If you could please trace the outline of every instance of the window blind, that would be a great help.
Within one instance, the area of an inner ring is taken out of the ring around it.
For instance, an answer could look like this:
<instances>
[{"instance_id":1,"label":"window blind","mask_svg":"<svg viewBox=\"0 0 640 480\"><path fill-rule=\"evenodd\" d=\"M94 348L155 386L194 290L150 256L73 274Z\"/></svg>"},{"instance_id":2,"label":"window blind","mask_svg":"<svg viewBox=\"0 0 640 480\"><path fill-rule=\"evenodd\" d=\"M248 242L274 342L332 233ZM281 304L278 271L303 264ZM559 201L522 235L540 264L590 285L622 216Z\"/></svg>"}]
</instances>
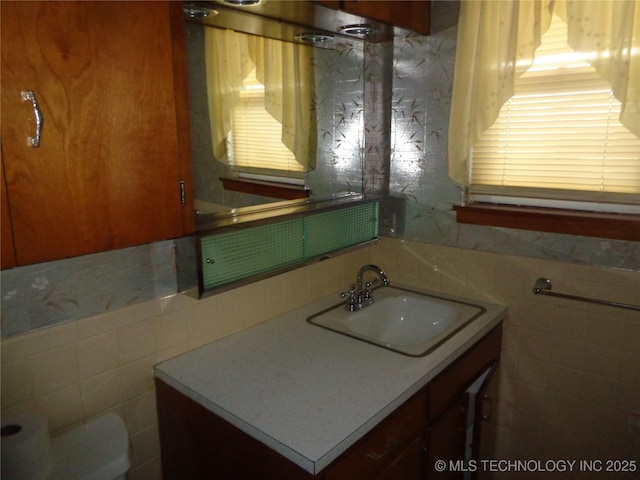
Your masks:
<instances>
[{"instance_id":1,"label":"window blind","mask_svg":"<svg viewBox=\"0 0 640 480\"><path fill-rule=\"evenodd\" d=\"M232 134L230 162L236 171L288 177L302 177L304 173L304 167L296 161L294 154L282 143L282 125L265 110L265 93L264 86L257 80L254 69L244 81L244 87L240 95L240 99L232 114Z\"/></svg>"},{"instance_id":2,"label":"window blind","mask_svg":"<svg viewBox=\"0 0 640 480\"><path fill-rule=\"evenodd\" d=\"M544 35L532 67L516 81L514 96L504 105L494 125L487 130L472 150L470 192L476 195L503 195L545 199L630 204L640 204L640 139L619 123L620 104L613 95L607 82L599 76L582 55L572 50L567 44L566 23L554 15L550 28Z\"/></svg>"}]
</instances>

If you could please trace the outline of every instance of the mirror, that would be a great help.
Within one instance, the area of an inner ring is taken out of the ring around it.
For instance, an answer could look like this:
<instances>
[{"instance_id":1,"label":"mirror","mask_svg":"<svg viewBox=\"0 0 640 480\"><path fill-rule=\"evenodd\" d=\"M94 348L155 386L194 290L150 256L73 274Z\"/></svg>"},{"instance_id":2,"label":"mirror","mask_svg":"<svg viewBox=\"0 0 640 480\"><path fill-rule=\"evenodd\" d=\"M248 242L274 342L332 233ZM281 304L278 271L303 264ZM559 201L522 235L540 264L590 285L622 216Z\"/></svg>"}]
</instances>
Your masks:
<instances>
[{"instance_id":1,"label":"mirror","mask_svg":"<svg viewBox=\"0 0 640 480\"><path fill-rule=\"evenodd\" d=\"M313 73L315 81L314 105L317 121L317 144L315 168L304 174L304 185L310 200L315 200L339 197L346 193L362 193L363 186L362 157L364 150L364 121L363 117L364 101L364 41L357 39L337 37L330 41L317 42L323 48L313 48ZM207 83L205 56L205 29L231 27L225 24L225 11L221 9L211 16L198 18L186 15L186 33L191 130L196 209L199 216L223 214L245 207L282 202L284 197L273 197L236 191L225 187L221 179L238 177L239 173L214 157L207 92ZM232 25L238 31L238 22Z\"/></svg>"}]
</instances>

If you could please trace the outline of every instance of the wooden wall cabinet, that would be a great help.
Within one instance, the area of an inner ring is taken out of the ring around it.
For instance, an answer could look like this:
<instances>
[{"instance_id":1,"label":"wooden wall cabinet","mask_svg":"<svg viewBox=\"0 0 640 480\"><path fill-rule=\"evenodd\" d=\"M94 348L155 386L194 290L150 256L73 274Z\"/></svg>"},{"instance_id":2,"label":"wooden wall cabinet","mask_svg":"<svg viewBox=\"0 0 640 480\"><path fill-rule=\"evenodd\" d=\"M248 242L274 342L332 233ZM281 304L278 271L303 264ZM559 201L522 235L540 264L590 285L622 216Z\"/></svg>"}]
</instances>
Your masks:
<instances>
[{"instance_id":1,"label":"wooden wall cabinet","mask_svg":"<svg viewBox=\"0 0 640 480\"><path fill-rule=\"evenodd\" d=\"M229 28L248 33L291 41L297 33L316 31L322 33L344 35L374 43L392 41L394 34L394 27L411 30L427 36L431 31L431 0L309 0L305 1L295 0L278 0L264 2L258 5L247 7L217 4L216 9L224 13L201 20L202 23ZM366 24L372 27L374 31L366 36L355 33L345 33L343 26Z\"/></svg>"},{"instance_id":2,"label":"wooden wall cabinet","mask_svg":"<svg viewBox=\"0 0 640 480\"><path fill-rule=\"evenodd\" d=\"M184 27L181 2L160 1L148 2L48 2L17 1L1 3L2 160L4 177L2 185L2 267L30 264L132 246L181 236L195 231L192 189ZM34 136L36 115L32 102L23 100L21 92L33 90L43 119L40 147L29 146L28 139Z\"/></svg>"},{"instance_id":3,"label":"wooden wall cabinet","mask_svg":"<svg viewBox=\"0 0 640 480\"><path fill-rule=\"evenodd\" d=\"M498 325L440 374L316 476L309 473L160 380L156 379L156 388L164 480L197 479L239 480L259 478L263 480L308 480L314 478L322 480L416 480L449 478L462 480L464 472L439 472L434 469L435 460L463 460L465 456L468 395L465 390L488 369L494 369L500 358L502 330ZM475 443L480 439L481 432L482 409L476 418ZM477 395L482 399L484 384Z\"/></svg>"},{"instance_id":4,"label":"wooden wall cabinet","mask_svg":"<svg viewBox=\"0 0 640 480\"><path fill-rule=\"evenodd\" d=\"M338 10L341 6L341 0L312 0L314 4L315 3L321 5L323 5L330 8Z\"/></svg>"},{"instance_id":5,"label":"wooden wall cabinet","mask_svg":"<svg viewBox=\"0 0 640 480\"><path fill-rule=\"evenodd\" d=\"M341 9L347 12L380 21L405 29L411 30L424 35L430 35L430 20L431 2L428 0L390 0L386 1L372 0L343 0L341 3Z\"/></svg>"},{"instance_id":6,"label":"wooden wall cabinet","mask_svg":"<svg viewBox=\"0 0 640 480\"><path fill-rule=\"evenodd\" d=\"M388 0L384 1L376 0L313 0L314 3L362 17L374 20L405 29L411 30L424 35L430 35L431 13L431 0Z\"/></svg>"},{"instance_id":7,"label":"wooden wall cabinet","mask_svg":"<svg viewBox=\"0 0 640 480\"><path fill-rule=\"evenodd\" d=\"M0 205L1 209L0 214L0 222L1 232L0 243L1 251L0 266L3 268L11 268L15 266L15 253L11 226L9 214L9 210L4 171L4 165L1 161L2 158L0 154L0 192L1 196L0 201Z\"/></svg>"}]
</instances>

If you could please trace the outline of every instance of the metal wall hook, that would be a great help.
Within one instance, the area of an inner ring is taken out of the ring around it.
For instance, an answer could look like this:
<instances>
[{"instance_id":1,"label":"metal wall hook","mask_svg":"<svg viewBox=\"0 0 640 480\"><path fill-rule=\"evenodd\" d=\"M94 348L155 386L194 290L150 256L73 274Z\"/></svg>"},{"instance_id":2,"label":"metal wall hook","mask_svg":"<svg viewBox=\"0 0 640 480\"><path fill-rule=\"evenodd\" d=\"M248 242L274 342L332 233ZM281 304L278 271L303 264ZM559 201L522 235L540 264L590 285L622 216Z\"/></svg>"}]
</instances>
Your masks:
<instances>
[{"instance_id":1,"label":"metal wall hook","mask_svg":"<svg viewBox=\"0 0 640 480\"><path fill-rule=\"evenodd\" d=\"M533 292L536 294L544 294L543 290L545 290L550 291L552 288L552 284L549 278L538 278L535 283L534 286Z\"/></svg>"}]
</instances>

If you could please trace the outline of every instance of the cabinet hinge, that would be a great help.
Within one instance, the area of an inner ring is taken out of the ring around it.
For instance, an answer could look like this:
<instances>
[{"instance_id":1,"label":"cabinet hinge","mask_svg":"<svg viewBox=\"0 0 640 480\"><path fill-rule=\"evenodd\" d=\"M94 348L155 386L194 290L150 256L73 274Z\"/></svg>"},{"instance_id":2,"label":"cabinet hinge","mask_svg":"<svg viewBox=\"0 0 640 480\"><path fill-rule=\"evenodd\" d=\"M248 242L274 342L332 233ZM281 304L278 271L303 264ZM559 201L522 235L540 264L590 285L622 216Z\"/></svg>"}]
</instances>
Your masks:
<instances>
[{"instance_id":1,"label":"cabinet hinge","mask_svg":"<svg viewBox=\"0 0 640 480\"><path fill-rule=\"evenodd\" d=\"M184 179L180 179L179 183L180 185L180 203L181 207L185 207L186 203L186 198L185 183Z\"/></svg>"}]
</instances>

